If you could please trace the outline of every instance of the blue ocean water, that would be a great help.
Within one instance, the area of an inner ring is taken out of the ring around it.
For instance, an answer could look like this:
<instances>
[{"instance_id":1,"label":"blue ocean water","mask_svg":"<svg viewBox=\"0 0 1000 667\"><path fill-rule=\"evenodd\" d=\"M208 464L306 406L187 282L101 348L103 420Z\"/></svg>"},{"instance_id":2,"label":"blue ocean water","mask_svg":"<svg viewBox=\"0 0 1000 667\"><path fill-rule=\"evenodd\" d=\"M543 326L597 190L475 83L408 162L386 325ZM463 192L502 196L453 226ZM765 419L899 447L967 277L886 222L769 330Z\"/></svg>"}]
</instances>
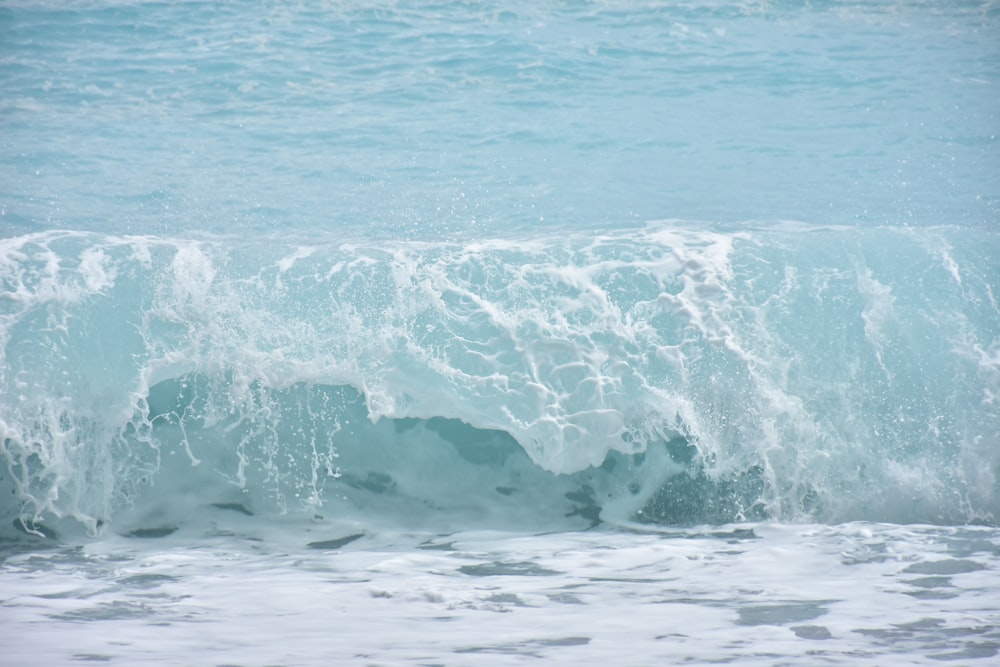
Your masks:
<instances>
[{"instance_id":1,"label":"blue ocean water","mask_svg":"<svg viewBox=\"0 0 1000 667\"><path fill-rule=\"evenodd\" d=\"M485 664L538 660L784 662L818 655L831 664L993 659L1000 649L1000 251L1000 10L992 2L378 2L228 3L100 0L89 2L4 2L0 8L0 615L20 639L4 638L20 665L85 660L191 665L208 649L219 664ZM343 583L337 650L320 641L325 585ZM668 606L691 624L671 632L657 619ZM218 642L199 639L197 624L211 618ZM502 611L504 640L481 629ZM292 651L278 637L290 631L303 638Z\"/></svg>"}]
</instances>

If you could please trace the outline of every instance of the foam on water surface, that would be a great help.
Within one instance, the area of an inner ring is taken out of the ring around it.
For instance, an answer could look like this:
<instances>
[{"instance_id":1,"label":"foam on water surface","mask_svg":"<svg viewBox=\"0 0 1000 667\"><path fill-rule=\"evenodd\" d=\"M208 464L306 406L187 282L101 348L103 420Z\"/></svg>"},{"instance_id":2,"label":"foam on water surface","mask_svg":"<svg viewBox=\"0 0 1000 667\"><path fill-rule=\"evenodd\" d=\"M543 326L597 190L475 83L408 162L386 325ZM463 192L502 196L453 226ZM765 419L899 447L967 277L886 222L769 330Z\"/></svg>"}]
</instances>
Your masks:
<instances>
[{"instance_id":1,"label":"foam on water surface","mask_svg":"<svg viewBox=\"0 0 1000 667\"><path fill-rule=\"evenodd\" d=\"M1 609L8 620L4 654L19 665L43 665L75 660L179 665L178 656L198 656L215 664L440 664L501 665L543 659L548 665L596 661L782 664L804 658L829 664L966 664L994 659L1000 649L1000 619L996 606L1000 545L994 530L855 523L836 526L747 524L665 531L602 530L540 534L485 532L368 534L328 548L302 550L295 533L217 531L190 542L167 536L155 549L129 540L109 539L80 548L58 549L8 557L0 574L4 592ZM117 627L120 641L108 641L107 627ZM312 535L325 537L336 532L321 528Z\"/></svg>"}]
</instances>

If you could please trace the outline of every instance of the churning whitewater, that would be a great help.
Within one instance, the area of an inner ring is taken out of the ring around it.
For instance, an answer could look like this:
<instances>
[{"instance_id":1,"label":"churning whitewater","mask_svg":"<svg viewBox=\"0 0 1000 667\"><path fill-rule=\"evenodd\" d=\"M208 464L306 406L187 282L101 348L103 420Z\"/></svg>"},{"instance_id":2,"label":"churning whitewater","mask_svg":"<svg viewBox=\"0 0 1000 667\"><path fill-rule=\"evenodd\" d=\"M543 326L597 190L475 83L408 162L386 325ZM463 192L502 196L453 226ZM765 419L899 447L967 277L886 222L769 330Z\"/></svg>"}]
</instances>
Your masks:
<instances>
[{"instance_id":1,"label":"churning whitewater","mask_svg":"<svg viewBox=\"0 0 1000 667\"><path fill-rule=\"evenodd\" d=\"M242 502L261 512L319 511L323 506L387 501L358 499L375 493L443 515L491 505L531 514L675 524L773 519L802 521L993 522L1000 508L995 475L1000 461L1000 349L996 341L995 258L1000 251L997 234L953 228L812 228L795 225L712 230L672 221L602 234L535 235L526 239L461 242L250 242L227 238L192 240L49 232L7 240L0 267L5 285L2 434L15 504L7 521L41 522L71 516L93 532L123 509L147 502L179 524L191 507L171 508L179 495L197 494L203 503Z\"/></svg>"}]
</instances>

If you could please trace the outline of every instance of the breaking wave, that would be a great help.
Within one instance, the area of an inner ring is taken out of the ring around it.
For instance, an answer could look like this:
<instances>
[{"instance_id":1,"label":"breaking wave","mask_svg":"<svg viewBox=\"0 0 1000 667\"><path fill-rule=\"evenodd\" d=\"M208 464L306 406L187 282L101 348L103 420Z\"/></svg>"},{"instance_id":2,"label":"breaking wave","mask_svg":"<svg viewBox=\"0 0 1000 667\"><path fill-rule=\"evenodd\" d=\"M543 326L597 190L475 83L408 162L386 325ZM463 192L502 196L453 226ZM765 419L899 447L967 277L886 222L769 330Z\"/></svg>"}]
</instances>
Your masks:
<instances>
[{"instance_id":1,"label":"breaking wave","mask_svg":"<svg viewBox=\"0 0 1000 667\"><path fill-rule=\"evenodd\" d=\"M786 224L729 229L666 221L597 235L549 232L504 239L360 242L321 238L173 238L50 231L0 241L0 422L5 522L41 533L43 525L78 523L92 532L111 526L177 524L207 506L266 516L351 515L367 520L512 525L537 522L582 527L609 520L682 524L744 520L993 523L1000 514L1000 266L1000 235L986 231L946 227L857 229Z\"/></svg>"}]
</instances>

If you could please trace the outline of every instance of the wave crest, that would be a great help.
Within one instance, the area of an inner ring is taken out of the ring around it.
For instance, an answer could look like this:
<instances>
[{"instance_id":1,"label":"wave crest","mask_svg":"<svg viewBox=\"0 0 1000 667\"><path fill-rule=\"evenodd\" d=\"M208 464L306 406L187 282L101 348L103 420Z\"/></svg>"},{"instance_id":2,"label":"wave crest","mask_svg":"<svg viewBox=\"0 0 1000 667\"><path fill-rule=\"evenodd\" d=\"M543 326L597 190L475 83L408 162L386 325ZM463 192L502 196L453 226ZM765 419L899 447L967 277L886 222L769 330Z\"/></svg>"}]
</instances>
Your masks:
<instances>
[{"instance_id":1,"label":"wave crest","mask_svg":"<svg viewBox=\"0 0 1000 667\"><path fill-rule=\"evenodd\" d=\"M955 229L853 229L790 227L708 231L680 223L661 224L599 236L573 235L467 242L303 243L117 237L54 232L5 240L0 251L2 337L0 427L14 505L7 514L72 516L94 525L147 495L167 477L164 452L277 510L316 508L333 495L357 506L367 473L406 481L421 475L369 460L376 440L411 442L407 470L416 471L441 440L457 453L440 478L458 475L475 442L490 441L497 451L517 451L517 470L541 488L562 479L548 506L565 515L565 496L590 487L602 514L667 522L724 521L746 518L960 522L997 516L1000 376L995 233ZM516 489L496 461L484 488ZM427 489L412 493L428 506L447 504ZM485 497L502 505L515 495L493 491Z\"/></svg>"}]
</instances>

